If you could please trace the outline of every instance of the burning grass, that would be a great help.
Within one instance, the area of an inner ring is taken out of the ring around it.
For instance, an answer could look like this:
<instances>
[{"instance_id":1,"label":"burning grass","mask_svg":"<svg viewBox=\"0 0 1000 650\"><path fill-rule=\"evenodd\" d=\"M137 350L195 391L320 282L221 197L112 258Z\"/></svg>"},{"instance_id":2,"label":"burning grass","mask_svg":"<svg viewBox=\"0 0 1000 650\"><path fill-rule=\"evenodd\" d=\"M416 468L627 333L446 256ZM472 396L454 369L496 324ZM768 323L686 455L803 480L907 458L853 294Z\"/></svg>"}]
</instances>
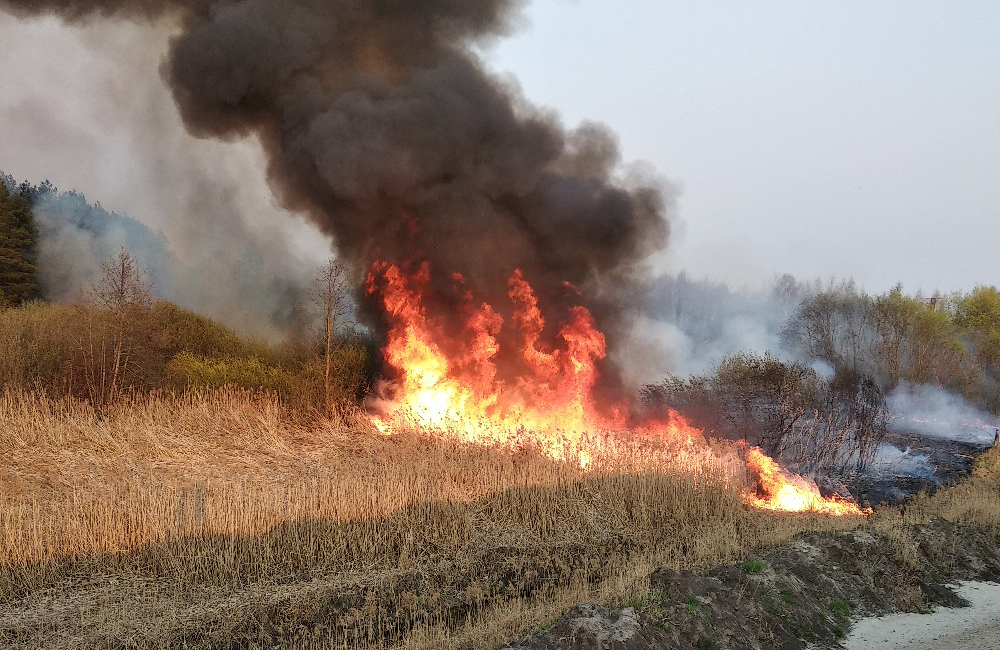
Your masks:
<instances>
[{"instance_id":1,"label":"burning grass","mask_svg":"<svg viewBox=\"0 0 1000 650\"><path fill-rule=\"evenodd\" d=\"M370 405L381 412L371 417L372 424L387 436L408 429L437 433L463 441L510 448L528 444L556 460L569 461L594 470L623 463L632 471L641 471L646 458L636 459L632 449L641 448L644 456L670 457L672 470L680 465L698 475L712 474L719 465L731 466L730 474L740 473L729 452L716 456L701 432L671 408L639 410L626 395L599 396L600 363L607 355L606 340L586 306L573 303L555 329L548 326L534 289L518 268L508 280L509 313L506 318L489 303L478 300L459 273L453 274L455 309L443 311L428 291L432 272L426 261L407 274L396 264L376 262L366 281L367 292L380 299L390 329L383 354L397 378L382 383L381 397ZM746 450L746 467L758 477L759 490L744 490L744 500L754 507L779 511L810 511L833 515L865 515L852 499L823 496L814 482L783 470L759 448ZM583 297L571 284L563 284L574 302Z\"/></svg>"},{"instance_id":2,"label":"burning grass","mask_svg":"<svg viewBox=\"0 0 1000 650\"><path fill-rule=\"evenodd\" d=\"M0 550L0 640L12 647L166 647L186 643L190 647L318 647L330 642L356 647L454 647L463 642L492 644L545 620L576 599L623 595L657 566L704 567L783 540L803 529L850 527L858 519L751 513L740 498L748 483L737 453L730 448L652 447L640 443L594 459L586 470L577 463L556 461L536 450L464 444L446 435L377 435L363 419L351 424L305 421L270 397L243 392L221 391L185 395L135 398L100 412L78 402L7 391L0 402Z\"/></svg>"}]
</instances>

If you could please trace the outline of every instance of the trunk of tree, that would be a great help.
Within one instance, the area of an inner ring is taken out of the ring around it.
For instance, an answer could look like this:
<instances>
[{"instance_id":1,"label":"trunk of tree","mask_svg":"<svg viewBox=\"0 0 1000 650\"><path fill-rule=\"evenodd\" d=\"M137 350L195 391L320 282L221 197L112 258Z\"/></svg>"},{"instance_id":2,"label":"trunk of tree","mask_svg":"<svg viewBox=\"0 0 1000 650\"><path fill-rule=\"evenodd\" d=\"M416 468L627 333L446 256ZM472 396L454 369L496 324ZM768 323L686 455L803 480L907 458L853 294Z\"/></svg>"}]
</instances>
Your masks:
<instances>
[{"instance_id":1,"label":"trunk of tree","mask_svg":"<svg viewBox=\"0 0 1000 650\"><path fill-rule=\"evenodd\" d=\"M325 400L325 406L328 416L331 411L331 369L332 347L333 304L333 296L331 292L328 297L325 321L325 373L324 378Z\"/></svg>"}]
</instances>

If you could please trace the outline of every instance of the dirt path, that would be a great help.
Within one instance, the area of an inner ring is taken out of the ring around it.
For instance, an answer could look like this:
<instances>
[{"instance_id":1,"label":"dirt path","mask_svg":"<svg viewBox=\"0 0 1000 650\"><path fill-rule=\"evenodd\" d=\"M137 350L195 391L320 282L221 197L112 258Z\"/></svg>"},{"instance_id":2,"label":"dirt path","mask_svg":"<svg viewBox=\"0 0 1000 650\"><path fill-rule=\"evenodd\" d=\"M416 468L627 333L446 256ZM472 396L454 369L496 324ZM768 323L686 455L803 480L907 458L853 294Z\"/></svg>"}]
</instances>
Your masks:
<instances>
[{"instance_id":1,"label":"dirt path","mask_svg":"<svg viewBox=\"0 0 1000 650\"><path fill-rule=\"evenodd\" d=\"M885 650L992 650L1000 647L1000 584L970 582L964 583L956 591L972 604L967 608L940 608L931 614L899 614L875 618L864 619L856 623L844 645L847 650L865 650L876 647Z\"/></svg>"}]
</instances>

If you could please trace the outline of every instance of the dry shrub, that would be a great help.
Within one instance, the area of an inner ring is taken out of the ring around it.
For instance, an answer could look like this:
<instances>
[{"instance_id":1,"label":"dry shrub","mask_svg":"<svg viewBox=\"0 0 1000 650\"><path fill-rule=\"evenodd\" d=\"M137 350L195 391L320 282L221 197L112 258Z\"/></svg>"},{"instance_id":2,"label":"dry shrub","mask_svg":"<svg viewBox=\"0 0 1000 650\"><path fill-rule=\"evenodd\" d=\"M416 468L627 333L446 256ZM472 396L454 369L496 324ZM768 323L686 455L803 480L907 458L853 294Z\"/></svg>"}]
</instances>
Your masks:
<instances>
[{"instance_id":1,"label":"dry shrub","mask_svg":"<svg viewBox=\"0 0 1000 650\"><path fill-rule=\"evenodd\" d=\"M647 405L676 408L697 426L716 437L746 440L749 444L761 447L770 456L812 468L842 474L853 468L861 470L870 462L886 432L885 396L871 377L843 371L830 380L823 379L816 370L803 364L780 361L769 354L743 353L725 357L710 375L685 379L670 377L659 383L645 386L641 392Z\"/></svg>"},{"instance_id":2,"label":"dry shrub","mask_svg":"<svg viewBox=\"0 0 1000 650\"><path fill-rule=\"evenodd\" d=\"M190 390L226 386L274 392L295 408L329 416L332 410L341 416L367 392L376 370L373 344L361 336L337 338L331 350L330 395L324 389L324 361L317 351L294 345L273 345L241 338L229 329L165 300L152 305L128 304L113 310L84 304L70 306L32 302L18 308L0 310L0 388L38 390L53 396L69 396L86 399L103 408L123 399L127 393L157 390Z\"/></svg>"},{"instance_id":3,"label":"dry shrub","mask_svg":"<svg viewBox=\"0 0 1000 650\"><path fill-rule=\"evenodd\" d=\"M917 585L904 583L891 587L890 591L892 603L894 607L903 612L919 612L925 610L927 606L925 595L922 589Z\"/></svg>"},{"instance_id":4,"label":"dry shrub","mask_svg":"<svg viewBox=\"0 0 1000 650\"><path fill-rule=\"evenodd\" d=\"M915 571L922 569L922 554L919 547L910 530L894 526L885 529L883 538L887 541L891 553L896 556L899 563Z\"/></svg>"}]
</instances>

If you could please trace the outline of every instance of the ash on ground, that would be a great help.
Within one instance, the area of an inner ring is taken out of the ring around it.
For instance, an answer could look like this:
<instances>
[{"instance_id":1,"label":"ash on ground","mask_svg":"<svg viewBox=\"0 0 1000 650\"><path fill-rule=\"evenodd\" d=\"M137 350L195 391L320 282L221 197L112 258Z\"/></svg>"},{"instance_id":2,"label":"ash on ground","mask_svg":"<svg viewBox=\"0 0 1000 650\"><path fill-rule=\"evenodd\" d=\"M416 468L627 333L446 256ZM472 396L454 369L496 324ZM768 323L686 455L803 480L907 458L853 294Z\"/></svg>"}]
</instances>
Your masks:
<instances>
[{"instance_id":1,"label":"ash on ground","mask_svg":"<svg viewBox=\"0 0 1000 650\"><path fill-rule=\"evenodd\" d=\"M877 506L882 503L901 503L923 490L931 494L941 488L956 484L969 475L975 458L988 449L989 445L976 442L955 440L925 435L915 432L889 431L874 461L865 473L848 478L844 481L853 496L863 505Z\"/></svg>"}]
</instances>

